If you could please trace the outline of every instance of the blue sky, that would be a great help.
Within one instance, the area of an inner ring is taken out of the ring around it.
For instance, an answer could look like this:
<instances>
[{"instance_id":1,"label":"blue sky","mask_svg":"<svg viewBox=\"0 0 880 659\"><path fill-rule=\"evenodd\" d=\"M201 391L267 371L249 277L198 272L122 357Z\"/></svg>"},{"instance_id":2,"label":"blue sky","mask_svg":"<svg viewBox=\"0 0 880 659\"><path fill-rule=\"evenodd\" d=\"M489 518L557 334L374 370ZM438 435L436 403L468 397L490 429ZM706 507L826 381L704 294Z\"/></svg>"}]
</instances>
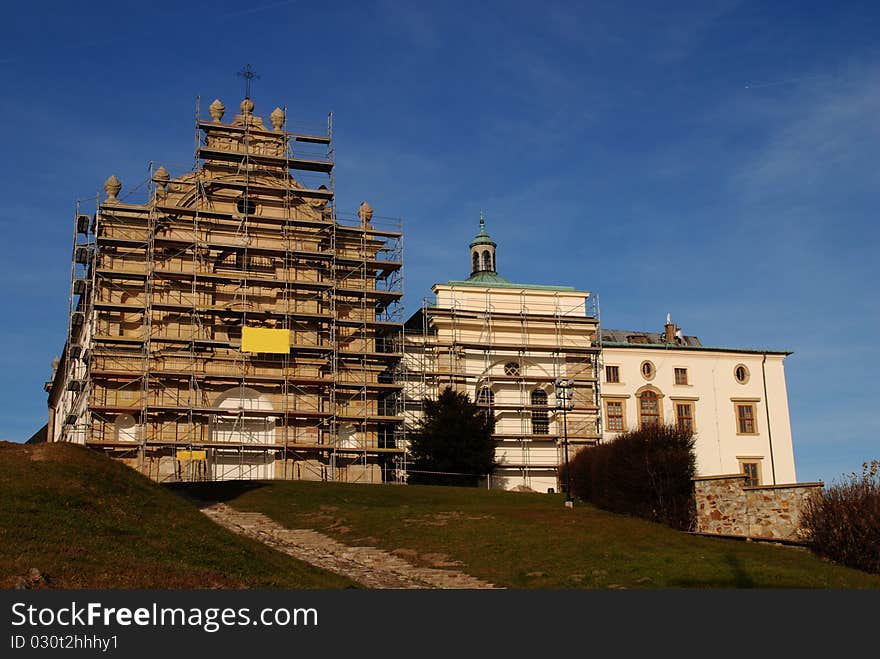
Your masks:
<instances>
[{"instance_id":1,"label":"blue sky","mask_svg":"<svg viewBox=\"0 0 880 659\"><path fill-rule=\"evenodd\" d=\"M434 282L468 275L467 247L482 208L499 247L499 271L511 280L577 286L600 294L603 326L657 331L667 314L708 345L794 350L786 364L798 479L831 481L880 455L876 390L880 305L876 291L880 176L880 7L874 2L513 3L307 2L157 2L16 3L5 10L0 60L5 155L0 161L2 279L5 305L0 362L0 439L24 440L45 421L44 382L65 341L73 202L93 195L111 172L129 189L145 179L151 161L179 172L192 166L195 98L221 98L232 113L244 93L236 74L248 62L261 74L253 92L257 115L286 104L290 120L320 127L334 111L339 209L351 212L366 198L379 214L405 218L407 312L415 310Z\"/></svg>"}]
</instances>

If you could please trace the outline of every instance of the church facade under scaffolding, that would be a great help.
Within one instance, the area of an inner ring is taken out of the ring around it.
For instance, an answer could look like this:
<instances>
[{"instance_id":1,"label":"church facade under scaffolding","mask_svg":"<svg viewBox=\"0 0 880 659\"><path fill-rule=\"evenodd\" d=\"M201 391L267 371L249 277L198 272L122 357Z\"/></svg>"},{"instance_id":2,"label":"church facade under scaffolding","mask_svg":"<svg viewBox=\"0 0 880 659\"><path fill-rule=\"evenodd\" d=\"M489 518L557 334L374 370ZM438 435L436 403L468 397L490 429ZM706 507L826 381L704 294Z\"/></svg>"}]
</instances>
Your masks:
<instances>
[{"instance_id":1,"label":"church facade under scaffolding","mask_svg":"<svg viewBox=\"0 0 880 659\"><path fill-rule=\"evenodd\" d=\"M279 478L379 482L396 479L404 445L399 411L401 388L394 376L402 354L402 230L400 222L380 219L366 202L349 217L337 212L334 202L332 122L320 130L287 130L285 112L276 107L267 128L247 97L232 120L224 123L225 106L217 99L209 108L210 118L197 118L198 144L192 170L173 177L163 166L153 170L140 199L120 195L122 183L113 175L104 184L105 195L89 204L79 201L74 217L69 320L66 344L47 388L49 395L48 441L69 441L100 449L158 481Z\"/></svg>"},{"instance_id":2,"label":"church facade under scaffolding","mask_svg":"<svg viewBox=\"0 0 880 659\"><path fill-rule=\"evenodd\" d=\"M411 316L405 324L405 346L403 375L406 425L412 429L422 414L423 400L436 398L446 386L465 393L495 417L496 468L485 485L492 488L559 491L558 468L564 461L566 445L572 454L600 440L598 374L600 353L596 335L599 327L598 306L591 293L568 286L551 286L515 283L497 275L496 244L486 232L482 217L479 232L470 245L470 278L433 285L435 299ZM565 412L556 409L556 381L562 379L570 383L572 395Z\"/></svg>"}]
</instances>

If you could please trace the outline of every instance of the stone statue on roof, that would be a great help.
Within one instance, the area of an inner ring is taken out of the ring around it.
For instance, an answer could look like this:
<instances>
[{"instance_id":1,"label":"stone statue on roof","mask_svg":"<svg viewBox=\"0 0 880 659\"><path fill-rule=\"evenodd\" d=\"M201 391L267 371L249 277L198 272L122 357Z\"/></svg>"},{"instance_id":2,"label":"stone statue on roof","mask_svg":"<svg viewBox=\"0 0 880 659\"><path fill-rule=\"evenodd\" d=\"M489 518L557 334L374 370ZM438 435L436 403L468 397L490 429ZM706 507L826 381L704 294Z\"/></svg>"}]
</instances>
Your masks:
<instances>
[{"instance_id":1,"label":"stone statue on roof","mask_svg":"<svg viewBox=\"0 0 880 659\"><path fill-rule=\"evenodd\" d=\"M370 221L373 216L373 209L367 201L362 201L359 207L357 214L361 221L362 226L365 227L369 226Z\"/></svg>"}]
</instances>

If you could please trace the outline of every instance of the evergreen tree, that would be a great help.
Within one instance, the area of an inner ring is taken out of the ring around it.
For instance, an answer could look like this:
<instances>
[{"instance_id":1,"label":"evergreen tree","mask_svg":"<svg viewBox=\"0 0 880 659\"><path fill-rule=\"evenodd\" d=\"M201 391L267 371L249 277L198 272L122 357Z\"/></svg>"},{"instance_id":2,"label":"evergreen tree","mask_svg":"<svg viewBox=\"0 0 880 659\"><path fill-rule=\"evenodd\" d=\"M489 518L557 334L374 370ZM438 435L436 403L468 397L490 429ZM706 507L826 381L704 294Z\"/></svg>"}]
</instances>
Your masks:
<instances>
[{"instance_id":1,"label":"evergreen tree","mask_svg":"<svg viewBox=\"0 0 880 659\"><path fill-rule=\"evenodd\" d=\"M451 387L446 387L437 400L425 399L423 416L418 422L414 433L409 436L410 467L413 471L452 472L464 474L468 476L450 476L439 474L411 473L409 483L472 486L477 485L481 476L491 473L495 467L494 418L490 410L471 401L466 393L455 392Z\"/></svg>"}]
</instances>

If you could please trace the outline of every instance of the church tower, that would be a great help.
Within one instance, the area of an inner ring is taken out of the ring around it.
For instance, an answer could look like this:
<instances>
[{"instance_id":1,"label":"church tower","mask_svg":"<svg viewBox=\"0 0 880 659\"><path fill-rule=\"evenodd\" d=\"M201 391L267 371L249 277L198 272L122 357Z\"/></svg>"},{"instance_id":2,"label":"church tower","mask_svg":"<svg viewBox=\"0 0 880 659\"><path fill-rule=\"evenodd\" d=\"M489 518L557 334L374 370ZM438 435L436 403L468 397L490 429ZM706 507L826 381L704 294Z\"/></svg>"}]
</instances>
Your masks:
<instances>
[{"instance_id":1,"label":"church tower","mask_svg":"<svg viewBox=\"0 0 880 659\"><path fill-rule=\"evenodd\" d=\"M480 230L470 245L470 252L472 268L471 277L483 273L497 274L495 255L497 245L485 231L485 221L483 212L481 210L480 215Z\"/></svg>"}]
</instances>

